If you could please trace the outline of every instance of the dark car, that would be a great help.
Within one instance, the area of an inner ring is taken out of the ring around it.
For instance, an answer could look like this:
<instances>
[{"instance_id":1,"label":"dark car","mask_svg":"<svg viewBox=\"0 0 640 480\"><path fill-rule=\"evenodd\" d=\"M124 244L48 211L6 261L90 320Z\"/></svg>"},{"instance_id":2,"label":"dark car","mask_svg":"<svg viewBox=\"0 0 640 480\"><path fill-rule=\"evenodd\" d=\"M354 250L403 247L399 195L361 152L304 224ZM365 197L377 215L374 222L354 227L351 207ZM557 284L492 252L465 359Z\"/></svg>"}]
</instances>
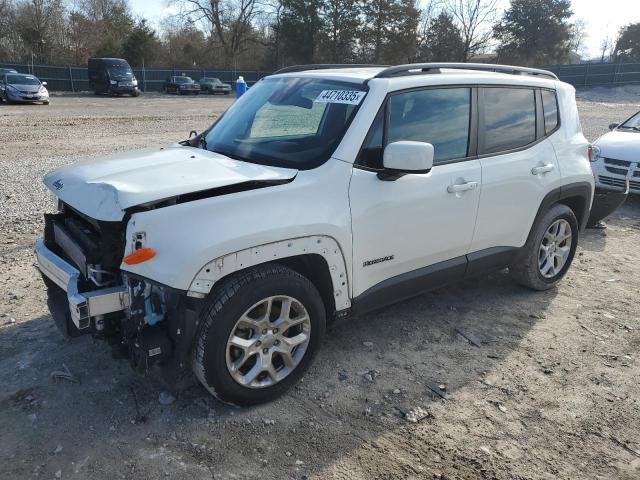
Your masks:
<instances>
[{"instance_id":1,"label":"dark car","mask_svg":"<svg viewBox=\"0 0 640 480\"><path fill-rule=\"evenodd\" d=\"M136 97L141 94L138 86L138 82L131 68L126 60L115 58L90 58L88 64L88 73L90 88L93 89L96 95L111 94L129 94Z\"/></svg>"},{"instance_id":2,"label":"dark car","mask_svg":"<svg viewBox=\"0 0 640 480\"><path fill-rule=\"evenodd\" d=\"M227 95L231 93L232 89L231 85L226 83L221 82L220 79L212 77L205 77L199 80L201 91L204 93L216 94L218 93Z\"/></svg>"},{"instance_id":3,"label":"dark car","mask_svg":"<svg viewBox=\"0 0 640 480\"><path fill-rule=\"evenodd\" d=\"M15 69L7 68L0 68L0 76L5 75L3 74L14 73L18 73Z\"/></svg>"},{"instance_id":4,"label":"dark car","mask_svg":"<svg viewBox=\"0 0 640 480\"><path fill-rule=\"evenodd\" d=\"M200 85L193 80L189 77L185 76L171 76L165 83L163 88L164 92L169 93L173 93L181 95L192 94L198 95L200 92Z\"/></svg>"},{"instance_id":5,"label":"dark car","mask_svg":"<svg viewBox=\"0 0 640 480\"><path fill-rule=\"evenodd\" d=\"M41 81L36 77L32 75L12 73L0 74L0 100L5 100L8 104L15 103L41 103L45 105L49 105L49 94L46 87L47 83Z\"/></svg>"}]
</instances>

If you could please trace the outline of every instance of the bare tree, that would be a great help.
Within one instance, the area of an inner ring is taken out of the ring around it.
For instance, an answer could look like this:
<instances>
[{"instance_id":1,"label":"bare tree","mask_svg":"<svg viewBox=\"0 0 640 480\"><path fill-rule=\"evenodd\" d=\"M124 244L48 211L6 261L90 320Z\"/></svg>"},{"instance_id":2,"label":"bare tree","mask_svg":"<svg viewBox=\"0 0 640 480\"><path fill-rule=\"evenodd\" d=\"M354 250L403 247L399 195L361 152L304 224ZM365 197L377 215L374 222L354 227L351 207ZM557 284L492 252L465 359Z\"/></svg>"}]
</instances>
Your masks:
<instances>
[{"instance_id":1,"label":"bare tree","mask_svg":"<svg viewBox=\"0 0 640 480\"><path fill-rule=\"evenodd\" d=\"M66 40L64 32L65 28L65 11L61 0L23 0L16 5L15 28L27 51L22 53L24 58L25 53L32 55L34 59L43 62L49 61L63 47Z\"/></svg>"},{"instance_id":2,"label":"bare tree","mask_svg":"<svg viewBox=\"0 0 640 480\"><path fill-rule=\"evenodd\" d=\"M600 47L601 54L600 63L604 63L609 60L612 56L613 51L615 47L615 39L608 33L601 42ZM608 31L608 25L607 28Z\"/></svg>"},{"instance_id":3,"label":"bare tree","mask_svg":"<svg viewBox=\"0 0 640 480\"><path fill-rule=\"evenodd\" d=\"M442 8L442 0L430 0L421 8L420 15L420 21L417 32L417 50L421 52L429 34L429 26L434 18L439 14Z\"/></svg>"},{"instance_id":4,"label":"bare tree","mask_svg":"<svg viewBox=\"0 0 640 480\"><path fill-rule=\"evenodd\" d=\"M585 42L588 37L587 28L586 22L582 19L578 19L571 25L570 32L570 48L572 52L578 55L581 59L586 57L588 54L586 47Z\"/></svg>"},{"instance_id":5,"label":"bare tree","mask_svg":"<svg viewBox=\"0 0 640 480\"><path fill-rule=\"evenodd\" d=\"M238 55L247 49L253 35L253 21L263 13L263 4L261 0L175 0L181 7L181 15L197 23L202 23L211 36L215 38L223 50L227 65L234 66Z\"/></svg>"},{"instance_id":6,"label":"bare tree","mask_svg":"<svg viewBox=\"0 0 640 480\"><path fill-rule=\"evenodd\" d=\"M463 53L464 60L467 61L477 54L486 50L492 39L492 25L496 19L497 13L497 0L450 0L444 8L455 21L461 32L464 46Z\"/></svg>"}]
</instances>

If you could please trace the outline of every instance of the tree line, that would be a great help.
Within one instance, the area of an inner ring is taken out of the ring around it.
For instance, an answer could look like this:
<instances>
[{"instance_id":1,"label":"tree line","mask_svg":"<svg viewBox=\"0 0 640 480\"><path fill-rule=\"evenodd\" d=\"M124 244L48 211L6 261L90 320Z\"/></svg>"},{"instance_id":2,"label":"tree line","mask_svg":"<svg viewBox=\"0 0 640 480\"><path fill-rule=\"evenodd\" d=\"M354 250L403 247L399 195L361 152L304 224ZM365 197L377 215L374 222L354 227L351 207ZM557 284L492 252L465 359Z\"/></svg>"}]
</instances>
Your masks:
<instances>
[{"instance_id":1,"label":"tree line","mask_svg":"<svg viewBox=\"0 0 640 480\"><path fill-rule=\"evenodd\" d=\"M418 4L417 0L171 0L178 13L167 18L154 30L146 19L135 16L126 0L76 0L71 3L64 0L0 0L0 61L70 64L85 64L88 58L95 56L125 57L132 66L166 67L170 66L273 70L286 65L312 63L363 63L392 64L435 61L466 61L475 60L526 65L540 65L573 61L579 58L585 37L584 21L572 20L571 0L512 0L505 10L498 9L496 0L431 0ZM619 61L640 61L640 23L625 26L615 39L607 38L603 43L603 55Z\"/></svg>"}]
</instances>

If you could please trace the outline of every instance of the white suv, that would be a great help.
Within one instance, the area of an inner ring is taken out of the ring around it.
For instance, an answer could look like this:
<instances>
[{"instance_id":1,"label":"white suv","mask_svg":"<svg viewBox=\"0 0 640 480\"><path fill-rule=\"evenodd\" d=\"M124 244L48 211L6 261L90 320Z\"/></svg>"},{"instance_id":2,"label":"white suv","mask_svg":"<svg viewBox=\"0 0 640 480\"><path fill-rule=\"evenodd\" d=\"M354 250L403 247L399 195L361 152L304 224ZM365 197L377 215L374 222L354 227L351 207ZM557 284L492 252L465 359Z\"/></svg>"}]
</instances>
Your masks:
<instances>
[{"instance_id":1,"label":"white suv","mask_svg":"<svg viewBox=\"0 0 640 480\"><path fill-rule=\"evenodd\" d=\"M515 67L471 64L416 64L388 68L376 66L309 66L287 68L257 83L205 132L183 143L70 165L47 174L44 182L57 196L58 213L46 215L45 236L36 246L39 267L49 288L49 303L54 319L67 335L92 333L106 338L137 367L144 370L155 364L178 375L193 371L206 388L223 401L244 405L268 401L299 380L319 347L328 320L363 313L489 269L509 267L516 282L539 291L553 287L568 270L592 202L594 182L572 88L547 71Z\"/></svg>"}]
</instances>

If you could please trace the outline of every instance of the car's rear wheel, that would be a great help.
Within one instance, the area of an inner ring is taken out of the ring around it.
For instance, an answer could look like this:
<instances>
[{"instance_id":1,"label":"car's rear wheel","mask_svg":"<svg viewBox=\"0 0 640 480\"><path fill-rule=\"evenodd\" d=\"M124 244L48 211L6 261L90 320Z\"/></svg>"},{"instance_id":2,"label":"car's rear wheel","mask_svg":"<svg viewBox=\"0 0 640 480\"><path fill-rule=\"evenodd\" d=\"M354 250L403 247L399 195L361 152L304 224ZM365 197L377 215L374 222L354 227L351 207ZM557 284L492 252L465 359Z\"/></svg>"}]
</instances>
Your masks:
<instances>
[{"instance_id":1,"label":"car's rear wheel","mask_svg":"<svg viewBox=\"0 0 640 480\"><path fill-rule=\"evenodd\" d=\"M318 291L309 280L291 269L275 264L266 264L232 275L214 290L203 310L192 356L193 369L200 382L215 396L225 402L240 405L248 405L262 403L276 398L299 380L309 366L322 340L326 323L324 306Z\"/></svg>"},{"instance_id":2,"label":"car's rear wheel","mask_svg":"<svg viewBox=\"0 0 640 480\"><path fill-rule=\"evenodd\" d=\"M579 228L577 219L574 213L568 206L561 204L556 204L540 217L534 225L527 241L510 267L511 275L517 283L536 290L546 290L552 288L563 278L571 264L574 256L578 241Z\"/></svg>"}]
</instances>

